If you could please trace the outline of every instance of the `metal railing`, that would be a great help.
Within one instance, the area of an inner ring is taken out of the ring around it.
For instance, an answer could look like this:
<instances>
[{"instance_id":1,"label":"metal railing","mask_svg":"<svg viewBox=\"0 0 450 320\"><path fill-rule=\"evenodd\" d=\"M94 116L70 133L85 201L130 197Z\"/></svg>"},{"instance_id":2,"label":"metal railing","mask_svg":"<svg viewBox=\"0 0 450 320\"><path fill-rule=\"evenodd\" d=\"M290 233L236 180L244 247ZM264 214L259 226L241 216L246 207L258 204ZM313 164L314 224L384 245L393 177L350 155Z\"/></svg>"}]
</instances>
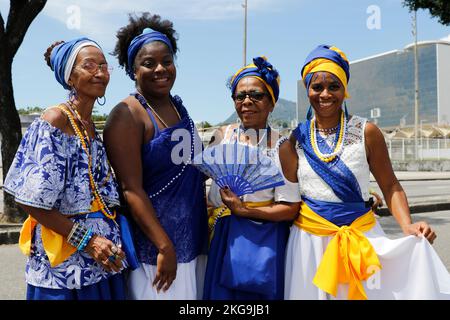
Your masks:
<instances>
[{"instance_id":1,"label":"metal railing","mask_svg":"<svg viewBox=\"0 0 450 320\"><path fill-rule=\"evenodd\" d=\"M412 160L439 160L450 159L450 139L446 138L419 138L417 146L417 155L418 159L415 159L415 138L408 139L406 138L394 138L392 139L386 139L386 142L391 160L399 160L403 161Z\"/></svg>"}]
</instances>

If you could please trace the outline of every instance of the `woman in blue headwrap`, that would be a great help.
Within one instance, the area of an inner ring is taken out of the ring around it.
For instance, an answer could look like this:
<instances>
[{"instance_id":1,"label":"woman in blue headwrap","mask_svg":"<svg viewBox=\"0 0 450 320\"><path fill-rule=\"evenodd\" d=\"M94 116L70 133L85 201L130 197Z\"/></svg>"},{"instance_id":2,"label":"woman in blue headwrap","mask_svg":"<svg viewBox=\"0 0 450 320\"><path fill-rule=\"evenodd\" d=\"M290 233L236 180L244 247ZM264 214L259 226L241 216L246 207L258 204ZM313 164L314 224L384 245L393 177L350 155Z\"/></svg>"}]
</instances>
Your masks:
<instances>
[{"instance_id":1,"label":"woman in blue headwrap","mask_svg":"<svg viewBox=\"0 0 450 320\"><path fill-rule=\"evenodd\" d=\"M161 21L160 16L146 13L139 17L130 16L130 23L118 31L115 53L118 57L119 64L125 68L128 75L135 85L135 91L116 106L109 116L104 133L107 151L114 169L121 183L125 199L136 225L134 229L135 241L140 267L131 273L128 280L130 299L196 299L201 296L202 292L207 245L207 219L204 180L204 176L193 167L180 160L178 146L182 144L187 145L183 155L188 158L197 150L201 151L202 144L194 125L180 97L171 95L171 90L176 79L175 55L177 51L176 35L171 22L166 20Z\"/></svg>"},{"instance_id":2,"label":"woman in blue headwrap","mask_svg":"<svg viewBox=\"0 0 450 320\"><path fill-rule=\"evenodd\" d=\"M430 244L437 236L426 222L412 222L405 193L394 174L383 135L375 125L360 117L348 114L344 100L349 97L347 86L350 78L349 63L344 53L334 46L320 45L309 54L302 69L302 76L311 105L306 121L293 130L290 140L291 147L285 149L281 159L298 163L298 177L302 202L299 215L291 229L287 250L285 294L285 299L448 299L450 295L450 276ZM382 191L387 205L406 236L395 241L387 238L372 212L369 190L370 172L374 176Z\"/></svg>"},{"instance_id":3,"label":"woman in blue headwrap","mask_svg":"<svg viewBox=\"0 0 450 320\"><path fill-rule=\"evenodd\" d=\"M211 241L205 278L204 299L225 300L264 300L283 299L284 289L284 275L285 249L290 223L298 213L300 200L295 165L286 164L283 169L285 185L259 191L245 195L240 199L228 189L219 189L216 183L212 182L208 198L209 206L209 223L211 235ZM251 64L237 71L230 81L231 94L240 123L221 128L214 136L214 141L210 144L229 143L249 144L256 146L280 167L279 150L289 146L287 139L269 126L268 119L279 97L279 74L264 57L256 57Z\"/></svg>"},{"instance_id":4,"label":"woman in blue headwrap","mask_svg":"<svg viewBox=\"0 0 450 320\"><path fill-rule=\"evenodd\" d=\"M68 101L47 109L26 131L5 181L4 188L29 215L22 228L19 241L20 249L29 256L26 267L27 299L102 300L125 298L125 284L122 271L127 264L125 257L126 248L116 221L118 217L112 207L119 205L119 194L100 136L96 130L91 116L95 101L104 95L110 77L108 64L98 43L86 38L79 38L68 42L58 42L49 47L45 55L47 63L54 72L57 81L70 92Z\"/></svg>"}]
</instances>

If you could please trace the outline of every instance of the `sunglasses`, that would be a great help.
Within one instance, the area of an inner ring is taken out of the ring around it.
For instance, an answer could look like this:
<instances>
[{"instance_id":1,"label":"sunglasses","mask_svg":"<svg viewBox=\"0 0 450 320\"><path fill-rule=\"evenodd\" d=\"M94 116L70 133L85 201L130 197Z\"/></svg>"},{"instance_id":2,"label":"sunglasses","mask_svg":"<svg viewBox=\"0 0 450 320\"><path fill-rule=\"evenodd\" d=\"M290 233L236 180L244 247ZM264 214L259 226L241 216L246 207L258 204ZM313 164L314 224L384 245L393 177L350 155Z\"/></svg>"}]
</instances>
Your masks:
<instances>
[{"instance_id":1,"label":"sunglasses","mask_svg":"<svg viewBox=\"0 0 450 320\"><path fill-rule=\"evenodd\" d=\"M234 100L238 102L243 102L246 98L248 96L250 100L254 101L254 102L258 101L262 101L267 94L263 92L253 91L249 92L240 92L236 93L233 97Z\"/></svg>"}]
</instances>

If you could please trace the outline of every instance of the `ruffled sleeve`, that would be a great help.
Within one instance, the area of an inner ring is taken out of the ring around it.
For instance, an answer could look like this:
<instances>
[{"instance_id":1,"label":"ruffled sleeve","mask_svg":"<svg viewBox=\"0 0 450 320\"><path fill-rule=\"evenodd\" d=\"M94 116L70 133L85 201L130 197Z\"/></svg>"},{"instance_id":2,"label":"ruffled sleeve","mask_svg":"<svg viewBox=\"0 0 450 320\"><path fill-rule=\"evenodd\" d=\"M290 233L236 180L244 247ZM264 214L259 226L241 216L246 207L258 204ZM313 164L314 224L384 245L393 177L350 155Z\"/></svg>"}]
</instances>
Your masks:
<instances>
[{"instance_id":1,"label":"ruffled sleeve","mask_svg":"<svg viewBox=\"0 0 450 320\"><path fill-rule=\"evenodd\" d=\"M49 210L55 207L57 203L61 201L61 196L64 190L66 176L67 158L65 145L67 138L62 131L52 126L47 122L41 119L36 119L30 126L26 132L21 142L15 157L4 182L4 190L14 196L16 202L30 206Z\"/></svg>"}]
</instances>

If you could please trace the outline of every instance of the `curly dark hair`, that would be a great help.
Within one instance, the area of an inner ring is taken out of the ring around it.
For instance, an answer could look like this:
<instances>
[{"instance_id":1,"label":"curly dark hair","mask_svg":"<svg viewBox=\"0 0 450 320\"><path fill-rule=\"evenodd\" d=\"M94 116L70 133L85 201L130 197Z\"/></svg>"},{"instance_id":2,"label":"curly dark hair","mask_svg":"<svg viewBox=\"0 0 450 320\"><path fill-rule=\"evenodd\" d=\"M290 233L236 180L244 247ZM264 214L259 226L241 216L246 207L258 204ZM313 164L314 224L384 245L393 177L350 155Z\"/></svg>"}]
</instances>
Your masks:
<instances>
[{"instance_id":1,"label":"curly dark hair","mask_svg":"<svg viewBox=\"0 0 450 320\"><path fill-rule=\"evenodd\" d=\"M44 58L48 66L53 70L53 66L52 68L50 60L51 53L53 49L54 48L58 45L62 43L64 43L64 41L56 41L51 45L49 46L44 54Z\"/></svg>"},{"instance_id":2,"label":"curly dark hair","mask_svg":"<svg viewBox=\"0 0 450 320\"><path fill-rule=\"evenodd\" d=\"M173 53L176 58L178 35L174 29L172 21L166 20L161 20L161 16L154 14L154 15L148 12L144 12L139 18L136 14L129 14L129 22L127 26L123 27L117 32L116 37L118 39L114 50L111 54L117 57L120 66L128 70L128 58L127 51L131 42L136 36L140 35L145 28L150 28L156 31L158 31L166 35L170 41L173 49Z\"/></svg>"}]
</instances>

